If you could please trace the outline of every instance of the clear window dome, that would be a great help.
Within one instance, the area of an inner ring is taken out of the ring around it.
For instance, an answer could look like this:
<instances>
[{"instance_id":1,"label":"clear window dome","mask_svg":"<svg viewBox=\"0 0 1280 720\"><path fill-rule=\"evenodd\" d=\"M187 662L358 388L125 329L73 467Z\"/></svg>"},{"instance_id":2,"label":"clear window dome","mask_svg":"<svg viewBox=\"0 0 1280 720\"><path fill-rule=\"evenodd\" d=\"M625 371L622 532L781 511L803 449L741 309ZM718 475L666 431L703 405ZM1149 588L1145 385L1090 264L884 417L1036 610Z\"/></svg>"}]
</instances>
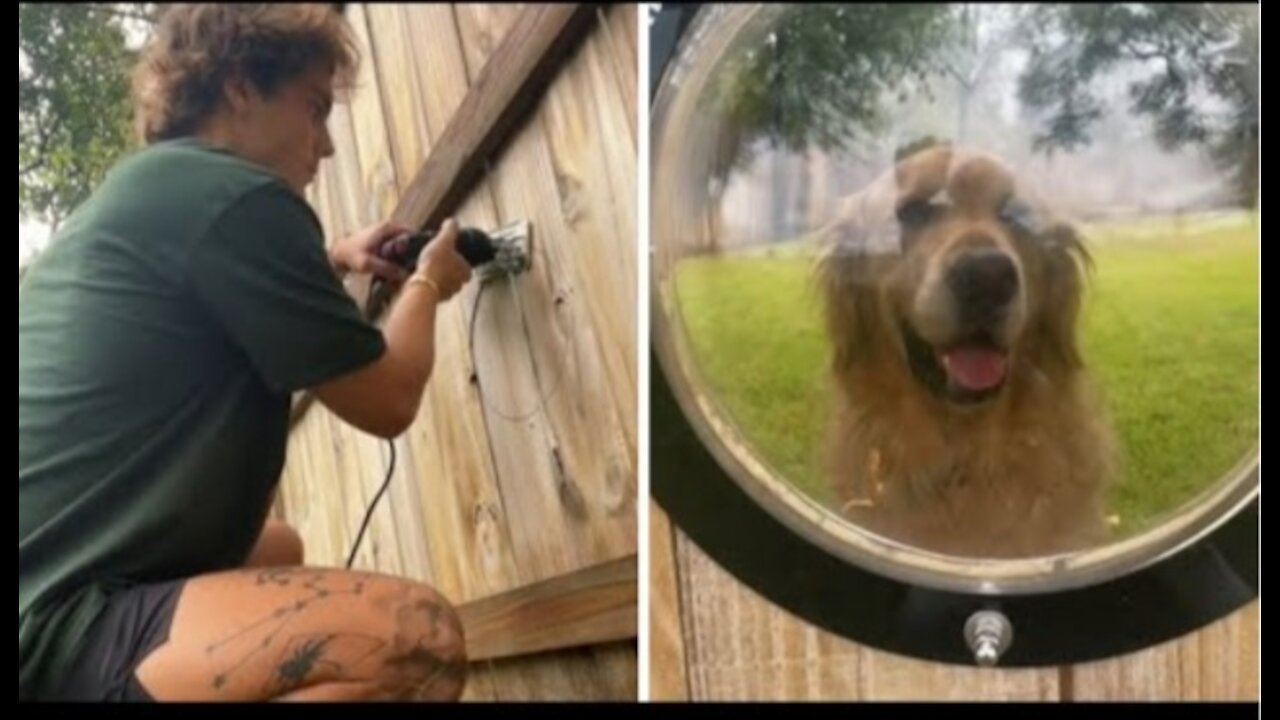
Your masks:
<instances>
[{"instance_id":1,"label":"clear window dome","mask_svg":"<svg viewBox=\"0 0 1280 720\"><path fill-rule=\"evenodd\" d=\"M940 586L1013 590L1078 585L1146 564L1217 525L1256 493L1259 432L1260 19L1257 5L887 5L709 6L695 20L663 78L654 103L651 174L653 335L661 366L698 434L739 484L789 526L845 558L892 574Z\"/></svg>"}]
</instances>

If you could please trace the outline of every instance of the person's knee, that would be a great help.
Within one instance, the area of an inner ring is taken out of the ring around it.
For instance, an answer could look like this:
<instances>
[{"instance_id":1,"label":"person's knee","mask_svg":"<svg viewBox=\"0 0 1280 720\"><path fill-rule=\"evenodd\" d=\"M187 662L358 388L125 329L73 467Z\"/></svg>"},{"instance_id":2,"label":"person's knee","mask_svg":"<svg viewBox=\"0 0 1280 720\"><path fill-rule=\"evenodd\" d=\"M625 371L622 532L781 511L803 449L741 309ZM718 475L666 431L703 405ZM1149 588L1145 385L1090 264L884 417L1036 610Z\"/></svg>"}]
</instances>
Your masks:
<instances>
[{"instance_id":1,"label":"person's knee","mask_svg":"<svg viewBox=\"0 0 1280 720\"><path fill-rule=\"evenodd\" d=\"M305 556L305 548L302 538L294 528L287 523L276 520L268 520L254 547L245 563L246 567L274 567L303 565Z\"/></svg>"},{"instance_id":2,"label":"person's knee","mask_svg":"<svg viewBox=\"0 0 1280 720\"><path fill-rule=\"evenodd\" d=\"M302 537L290 524L280 522L278 531L280 535L279 546L281 565L304 565L305 549Z\"/></svg>"},{"instance_id":3,"label":"person's knee","mask_svg":"<svg viewBox=\"0 0 1280 720\"><path fill-rule=\"evenodd\" d=\"M275 523L268 526L274 534L276 565L301 565L306 556L306 549L302 543L302 536L287 523Z\"/></svg>"},{"instance_id":4,"label":"person's knee","mask_svg":"<svg viewBox=\"0 0 1280 720\"><path fill-rule=\"evenodd\" d=\"M394 626L384 665L389 675L388 679L396 688L396 695L402 698L445 701L459 699L465 687L468 668L465 644L465 633L457 611L441 596L428 588L420 586L414 588L400 606L394 609Z\"/></svg>"}]
</instances>

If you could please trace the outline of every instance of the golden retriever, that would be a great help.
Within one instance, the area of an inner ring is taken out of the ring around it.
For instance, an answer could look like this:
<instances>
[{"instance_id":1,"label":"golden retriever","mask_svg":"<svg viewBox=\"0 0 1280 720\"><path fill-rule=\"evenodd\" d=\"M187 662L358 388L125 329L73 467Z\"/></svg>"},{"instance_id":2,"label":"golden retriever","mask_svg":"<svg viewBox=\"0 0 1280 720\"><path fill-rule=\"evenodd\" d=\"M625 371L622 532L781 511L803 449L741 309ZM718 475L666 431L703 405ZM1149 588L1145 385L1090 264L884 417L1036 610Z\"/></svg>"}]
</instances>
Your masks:
<instances>
[{"instance_id":1,"label":"golden retriever","mask_svg":"<svg viewBox=\"0 0 1280 720\"><path fill-rule=\"evenodd\" d=\"M1021 557L1071 551L1099 543L1107 535L1102 496L1113 473L1113 439L1085 375L1076 337L1088 256L1072 226L1053 219L1018 190L1013 174L993 157L937 145L908 156L866 189L844 200L835 219L820 230L821 251L817 272L833 354L831 368L838 396L827 456L828 476L845 515L860 526L909 545L946 554L996 558Z\"/></svg>"}]
</instances>

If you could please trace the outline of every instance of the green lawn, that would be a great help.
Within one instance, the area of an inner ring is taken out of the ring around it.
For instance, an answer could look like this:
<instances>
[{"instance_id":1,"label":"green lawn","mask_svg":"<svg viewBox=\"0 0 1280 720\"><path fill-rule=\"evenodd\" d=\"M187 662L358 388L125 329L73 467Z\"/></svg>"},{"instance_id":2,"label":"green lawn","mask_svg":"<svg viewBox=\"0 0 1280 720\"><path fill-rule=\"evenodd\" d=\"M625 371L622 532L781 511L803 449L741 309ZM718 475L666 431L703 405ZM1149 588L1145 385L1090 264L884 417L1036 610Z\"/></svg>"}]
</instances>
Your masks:
<instances>
[{"instance_id":1,"label":"green lawn","mask_svg":"<svg viewBox=\"0 0 1280 720\"><path fill-rule=\"evenodd\" d=\"M1259 433L1258 282L1259 258L1256 227L1241 219L1189 219L1176 226L1167 219L1092 227L1086 232L1096 264L1083 320L1084 357L1105 398L1124 451L1124 476L1112 492L1110 512L1120 516L1122 532L1132 532L1183 503L1223 474L1255 444ZM808 493L828 501L831 496L819 476L823 430L831 406L826 375L827 344L822 331L820 305L810 281L811 259L803 252L694 258L677 266L676 288L695 357L726 410L769 462Z\"/></svg>"}]
</instances>

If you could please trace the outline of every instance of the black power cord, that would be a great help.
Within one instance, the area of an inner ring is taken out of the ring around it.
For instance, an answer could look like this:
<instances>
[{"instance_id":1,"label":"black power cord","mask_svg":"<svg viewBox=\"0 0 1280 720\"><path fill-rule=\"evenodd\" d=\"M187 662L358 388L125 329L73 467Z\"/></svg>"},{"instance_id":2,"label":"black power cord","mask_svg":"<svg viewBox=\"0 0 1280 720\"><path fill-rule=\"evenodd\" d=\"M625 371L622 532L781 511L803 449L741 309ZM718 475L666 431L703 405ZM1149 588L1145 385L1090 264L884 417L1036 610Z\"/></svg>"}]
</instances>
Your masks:
<instances>
[{"instance_id":1,"label":"black power cord","mask_svg":"<svg viewBox=\"0 0 1280 720\"><path fill-rule=\"evenodd\" d=\"M460 230L457 245L458 252L474 267L490 261L497 255L492 238L476 229L465 228ZM363 521L354 541L346 563L348 569L352 568L361 543L379 501L389 488L396 462L396 451L393 439L387 441L390 459L385 479L367 508ZM407 239L408 244L404 252L397 257L384 255L385 259L392 259L407 271L416 266L418 256L435 236L436 231L423 231L409 235ZM373 321L389 301L391 292L390 286L375 277L371 283L365 309L366 318Z\"/></svg>"},{"instance_id":2,"label":"black power cord","mask_svg":"<svg viewBox=\"0 0 1280 720\"><path fill-rule=\"evenodd\" d=\"M546 416L546 404L549 397L553 396L563 382L563 377L558 377L556 386L550 391L544 391L535 360L531 353L530 360L533 365L535 381L538 386L538 404L531 410L525 413L511 414L491 405L484 393L484 387L478 372L473 363L472 378L476 384L482 403L498 416L511 421L518 421L526 419L539 412ZM388 489L393 475L396 462L396 449L393 441L388 441L390 460L386 475L382 485L368 506L363 521L352 546L346 565L348 569L352 568L360 545L369 525L376 506ZM475 333L476 321L484 294L490 282L481 282L473 302L468 331L468 347L473 360L475 356ZM528 328L526 324L525 330L527 343ZM521 308L522 323L524 321L523 308Z\"/></svg>"},{"instance_id":3,"label":"black power cord","mask_svg":"<svg viewBox=\"0 0 1280 720\"><path fill-rule=\"evenodd\" d=\"M388 439L387 443L390 453L390 459L385 479L381 487L372 500L369 505L346 562L346 568L351 569L364 535L370 523L372 515L378 503L389 487L394 472L396 461L396 450L394 441Z\"/></svg>"},{"instance_id":4,"label":"black power cord","mask_svg":"<svg viewBox=\"0 0 1280 720\"><path fill-rule=\"evenodd\" d=\"M492 260L496 255L492 239L480 231L465 229L459 232L459 252L475 267ZM347 569L352 568L360 546L379 502L388 489L393 476L396 462L396 450L394 441L388 440L390 460L384 481L367 508L364 518L353 543L346 564ZM537 412L542 412L545 417L547 395L554 394L560 383L549 393L544 392L535 360L531 353L530 357L538 390L538 406L527 414L512 417L496 408L490 407L497 415L509 420L522 420ZM468 328L468 346L473 360L475 356L474 339L476 319L488 282L482 281L475 296ZM410 246L405 256L412 260L399 259L403 266L410 267L416 263L416 257L433 237L435 233L419 233L410 238ZM366 303L366 316L371 320L376 316L385 298L385 286L373 285ZM488 406L477 371L473 365L473 379L477 385L482 401ZM524 326L526 343L530 342L528 336L529 330L521 306L521 319Z\"/></svg>"}]
</instances>

